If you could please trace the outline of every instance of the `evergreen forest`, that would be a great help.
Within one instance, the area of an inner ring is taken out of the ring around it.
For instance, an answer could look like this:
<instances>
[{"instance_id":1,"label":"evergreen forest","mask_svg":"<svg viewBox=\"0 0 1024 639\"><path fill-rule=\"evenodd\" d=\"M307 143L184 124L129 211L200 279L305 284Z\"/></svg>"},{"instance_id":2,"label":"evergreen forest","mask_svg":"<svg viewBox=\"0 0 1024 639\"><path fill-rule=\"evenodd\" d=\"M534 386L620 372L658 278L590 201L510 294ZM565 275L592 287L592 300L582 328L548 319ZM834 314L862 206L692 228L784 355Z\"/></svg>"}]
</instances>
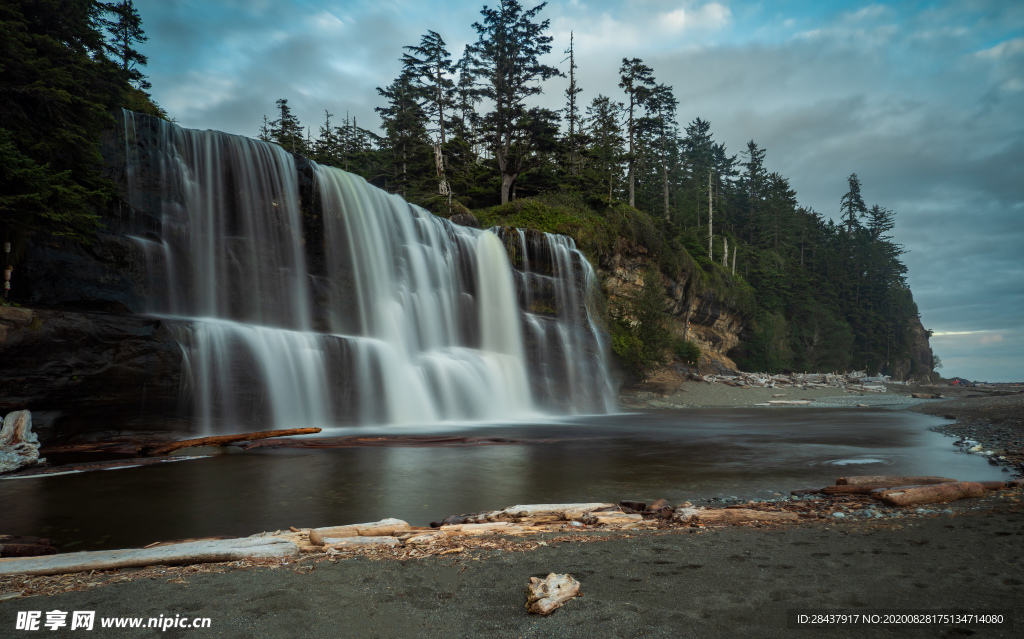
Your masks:
<instances>
[{"instance_id":1,"label":"evergreen forest","mask_svg":"<svg viewBox=\"0 0 1024 639\"><path fill-rule=\"evenodd\" d=\"M348 170L441 216L472 215L484 226L517 226L570 235L596 266L623 249L646 254L653 270L643 293L624 308L608 307L606 320L620 364L637 375L675 355L684 361L695 359L692 345L671 341L662 282L687 281L688 295L709 295L746 316L751 329L744 344L731 354L742 369L773 372L864 369L871 373L890 373L892 362L909 354L917 309L907 284L902 248L892 237L896 212L865 200L857 173L851 173L833 211L819 212L801 205L787 177L767 169L767 150L752 140L736 154L715 140L709 120L686 115L674 92L644 60L624 58L614 73L621 91L582 102L573 40L563 43L564 59L558 67L547 64L555 45L541 4L528 9L516 0L495 0L472 26L478 39L460 52L451 52L440 33L431 30L396 54L402 63L399 76L377 88L379 122L361 122L325 111L322 123L302 124L283 96L256 127L260 138L318 162ZM167 118L150 97L138 44L147 40L132 0L22 0L0 4L0 233L20 249L33 234L67 235L86 242L101 222L100 214L113 186L100 177L99 135L113 124L112 110L122 107ZM565 98L559 111L538 106L537 95L557 91Z\"/></svg>"}]
</instances>

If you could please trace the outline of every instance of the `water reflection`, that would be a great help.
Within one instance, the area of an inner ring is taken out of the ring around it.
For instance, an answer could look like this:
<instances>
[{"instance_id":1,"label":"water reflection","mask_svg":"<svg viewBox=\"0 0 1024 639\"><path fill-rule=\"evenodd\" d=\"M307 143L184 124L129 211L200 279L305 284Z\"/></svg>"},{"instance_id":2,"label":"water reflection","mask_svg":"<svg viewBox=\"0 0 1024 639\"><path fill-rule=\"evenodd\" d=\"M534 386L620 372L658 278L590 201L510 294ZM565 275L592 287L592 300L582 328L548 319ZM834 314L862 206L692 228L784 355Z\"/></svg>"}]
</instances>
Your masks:
<instances>
[{"instance_id":1,"label":"water reflection","mask_svg":"<svg viewBox=\"0 0 1024 639\"><path fill-rule=\"evenodd\" d=\"M502 425L458 429L458 434L530 440L534 443L463 447L387 447L328 450L258 449L180 463L46 478L0 481L0 532L49 536L65 550L123 547L163 540L212 535L246 535L265 530L331 525L398 517L420 526L448 515L528 503L667 498L672 501L711 496L757 497L798 488L819 487L847 474L940 475L972 480L998 479L1005 475L979 456L959 453L950 439L926 429L942 420L912 413L883 410L711 410L589 417L548 424Z\"/></svg>"}]
</instances>

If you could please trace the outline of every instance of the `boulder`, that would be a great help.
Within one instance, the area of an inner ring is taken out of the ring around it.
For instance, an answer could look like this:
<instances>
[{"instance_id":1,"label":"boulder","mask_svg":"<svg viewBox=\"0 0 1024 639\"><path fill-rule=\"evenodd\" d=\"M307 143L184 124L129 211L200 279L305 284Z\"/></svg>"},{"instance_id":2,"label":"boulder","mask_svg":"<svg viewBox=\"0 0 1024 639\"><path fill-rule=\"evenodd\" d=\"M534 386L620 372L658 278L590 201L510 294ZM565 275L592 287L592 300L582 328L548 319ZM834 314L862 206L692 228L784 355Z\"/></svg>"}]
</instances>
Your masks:
<instances>
[{"instance_id":1,"label":"boulder","mask_svg":"<svg viewBox=\"0 0 1024 639\"><path fill-rule=\"evenodd\" d=\"M31 413L27 410L21 410L8 413L0 430L0 473L10 472L45 461L39 459L39 442L37 436L32 430L32 422Z\"/></svg>"}]
</instances>

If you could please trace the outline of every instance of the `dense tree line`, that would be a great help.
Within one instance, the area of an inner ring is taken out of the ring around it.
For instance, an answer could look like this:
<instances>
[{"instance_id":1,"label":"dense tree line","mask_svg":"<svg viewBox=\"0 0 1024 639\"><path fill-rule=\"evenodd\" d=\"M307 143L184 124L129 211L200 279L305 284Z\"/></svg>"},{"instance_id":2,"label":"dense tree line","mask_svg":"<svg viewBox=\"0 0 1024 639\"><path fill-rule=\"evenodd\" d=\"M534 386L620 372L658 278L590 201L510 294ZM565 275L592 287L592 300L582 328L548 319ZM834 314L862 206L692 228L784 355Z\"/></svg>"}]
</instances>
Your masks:
<instances>
[{"instance_id":1,"label":"dense tree line","mask_svg":"<svg viewBox=\"0 0 1024 639\"><path fill-rule=\"evenodd\" d=\"M166 117L145 92L150 86L140 69L147 59L137 51L137 44L146 40L138 13L131 0L104 3L93 0L21 0L0 3L0 238L14 249L9 259L16 260L31 235L43 233L70 236L87 242L99 225L99 210L112 193L112 184L101 177L98 143L101 132L114 126L113 109L122 107Z\"/></svg>"},{"instance_id":2,"label":"dense tree line","mask_svg":"<svg viewBox=\"0 0 1024 639\"><path fill-rule=\"evenodd\" d=\"M749 314L754 330L736 356L744 368L762 370L841 370L853 367L886 372L895 360L908 354L917 309L907 286L901 248L891 237L895 212L863 201L859 177L850 174L847 193L838 198L839 223L801 205L787 178L766 168L766 150L752 140L738 156L714 140L709 121L698 118L680 126L673 88L657 80L656 71L639 59L623 59L618 71L620 95L595 97L587 106L579 104L576 56L570 39L564 73L540 61L552 48L547 21L538 17L545 4L525 10L517 0L501 0L473 25L478 37L456 61L440 34L430 30L418 44L405 47L400 76L380 89L380 134L358 127L353 119L332 125L329 113L316 138L292 116L285 100L278 100L278 119L265 123L260 136L320 161L359 173L374 183L441 214L473 208L486 218L543 226L553 217L598 215L612 233L634 233L625 227L650 228L643 240L667 279L691 281L691 294L712 290ZM665 313L651 315L649 290L629 309L611 309L629 315L611 323L618 353L638 371L672 351L662 326ZM568 79L565 107L556 113L530 103L555 76ZM509 206L522 197L551 201L551 193L572 194L577 203L538 215L537 207ZM612 219L633 216L625 225Z\"/></svg>"}]
</instances>

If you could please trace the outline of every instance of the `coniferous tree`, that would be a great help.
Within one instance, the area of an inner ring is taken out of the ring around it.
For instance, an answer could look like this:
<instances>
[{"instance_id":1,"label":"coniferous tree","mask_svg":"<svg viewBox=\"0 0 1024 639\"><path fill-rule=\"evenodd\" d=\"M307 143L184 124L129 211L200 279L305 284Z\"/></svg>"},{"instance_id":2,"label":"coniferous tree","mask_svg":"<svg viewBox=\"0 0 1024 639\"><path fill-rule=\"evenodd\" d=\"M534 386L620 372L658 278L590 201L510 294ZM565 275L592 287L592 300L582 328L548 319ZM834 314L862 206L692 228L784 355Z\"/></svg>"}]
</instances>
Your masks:
<instances>
[{"instance_id":1,"label":"coniferous tree","mask_svg":"<svg viewBox=\"0 0 1024 639\"><path fill-rule=\"evenodd\" d=\"M581 140L579 135L581 131L579 115L580 111L577 101L577 96L582 90L576 82L576 70L578 66L575 62L574 41L573 32L570 32L570 46L565 52L568 56L565 61L569 61L569 84L565 92L567 101L564 111L569 127L566 140L567 172L570 176L575 176L578 172L578 164Z\"/></svg>"},{"instance_id":2,"label":"coniferous tree","mask_svg":"<svg viewBox=\"0 0 1024 639\"><path fill-rule=\"evenodd\" d=\"M629 200L630 206L635 206L636 142L639 115L638 111L645 103L655 83L652 74L652 69L643 64L642 60L636 58L632 59L623 58L619 72L621 77L619 87L624 89L629 98L628 103L627 135L628 139L628 164Z\"/></svg>"},{"instance_id":3,"label":"coniferous tree","mask_svg":"<svg viewBox=\"0 0 1024 639\"><path fill-rule=\"evenodd\" d=\"M594 181L607 187L607 201L611 203L614 198L616 187L620 179L623 159L625 155L624 145L625 141L621 132L621 118L624 108L622 103L614 102L608 96L598 95L586 110L586 120L590 142L589 154L595 177Z\"/></svg>"},{"instance_id":4,"label":"coniferous tree","mask_svg":"<svg viewBox=\"0 0 1024 639\"><path fill-rule=\"evenodd\" d=\"M549 27L548 19L537 23L536 18L546 2L526 11L517 0L500 0L496 9L485 7L481 10L484 20L473 25L480 38L473 46L473 73L478 85L477 94L492 103L492 110L481 119L485 137L497 164L501 180L501 204L507 203L514 190L516 180L540 160L532 154L534 146L528 138L530 125L537 119L529 117L526 99L543 92L539 82L561 74L556 68L540 63L540 57L550 52L552 38L543 34Z\"/></svg>"},{"instance_id":5,"label":"coniferous tree","mask_svg":"<svg viewBox=\"0 0 1024 639\"><path fill-rule=\"evenodd\" d=\"M291 111L287 99L279 99L275 102L278 109L279 118L270 123L270 139L291 153L306 154L306 147L304 130L298 119Z\"/></svg>"},{"instance_id":6,"label":"coniferous tree","mask_svg":"<svg viewBox=\"0 0 1024 639\"><path fill-rule=\"evenodd\" d=\"M658 84L651 89L646 99L647 116L643 121L644 128L649 129L656 141L661 177L663 214L666 221L670 219L670 195L669 176L670 152L669 146L670 140L675 137L675 114L678 103L672 91L672 87L662 84Z\"/></svg>"},{"instance_id":7,"label":"coniferous tree","mask_svg":"<svg viewBox=\"0 0 1024 639\"><path fill-rule=\"evenodd\" d=\"M427 144L427 118L420 105L418 88L413 84L413 77L406 69L388 88L377 88L378 93L387 100L386 106L374 109L380 114L385 135L382 140L382 149L387 157L384 182L385 188L408 196L428 190L424 179L432 173L433 166Z\"/></svg>"},{"instance_id":8,"label":"coniferous tree","mask_svg":"<svg viewBox=\"0 0 1024 639\"><path fill-rule=\"evenodd\" d=\"M402 60L404 73L409 73L411 85L417 89L421 102L421 108L424 114L431 122L430 131L436 132L441 145L445 145L447 125L446 113L450 113L454 100L453 94L455 86L450 76L452 69L451 55L445 47L445 43L439 34L429 30L421 39L420 45L403 47L412 53L404 54Z\"/></svg>"},{"instance_id":9,"label":"coniferous tree","mask_svg":"<svg viewBox=\"0 0 1024 639\"><path fill-rule=\"evenodd\" d=\"M93 0L25 0L14 3L0 3L0 240L14 244L12 258L18 254L29 236L39 233L50 233L88 240L98 226L97 211L112 191L112 184L100 175L101 159L98 148L100 132L114 124L109 110L122 104L126 87L118 68L107 58L101 20L104 7Z\"/></svg>"},{"instance_id":10,"label":"coniferous tree","mask_svg":"<svg viewBox=\"0 0 1024 639\"><path fill-rule=\"evenodd\" d=\"M151 84L137 67L147 65L148 59L136 49L136 45L149 40L142 28L141 18L132 0L121 0L104 4L105 9L113 17L103 19L102 23L110 34L111 38L107 45L108 52L120 67L126 81L140 89L145 90L151 88Z\"/></svg>"},{"instance_id":11,"label":"coniferous tree","mask_svg":"<svg viewBox=\"0 0 1024 639\"><path fill-rule=\"evenodd\" d=\"M847 232L851 237L860 225L860 218L863 218L867 212L867 208L861 195L861 186L860 181L856 173L849 175L848 182L849 189L847 193L842 196L840 207L840 214L841 218L847 227Z\"/></svg>"}]
</instances>

